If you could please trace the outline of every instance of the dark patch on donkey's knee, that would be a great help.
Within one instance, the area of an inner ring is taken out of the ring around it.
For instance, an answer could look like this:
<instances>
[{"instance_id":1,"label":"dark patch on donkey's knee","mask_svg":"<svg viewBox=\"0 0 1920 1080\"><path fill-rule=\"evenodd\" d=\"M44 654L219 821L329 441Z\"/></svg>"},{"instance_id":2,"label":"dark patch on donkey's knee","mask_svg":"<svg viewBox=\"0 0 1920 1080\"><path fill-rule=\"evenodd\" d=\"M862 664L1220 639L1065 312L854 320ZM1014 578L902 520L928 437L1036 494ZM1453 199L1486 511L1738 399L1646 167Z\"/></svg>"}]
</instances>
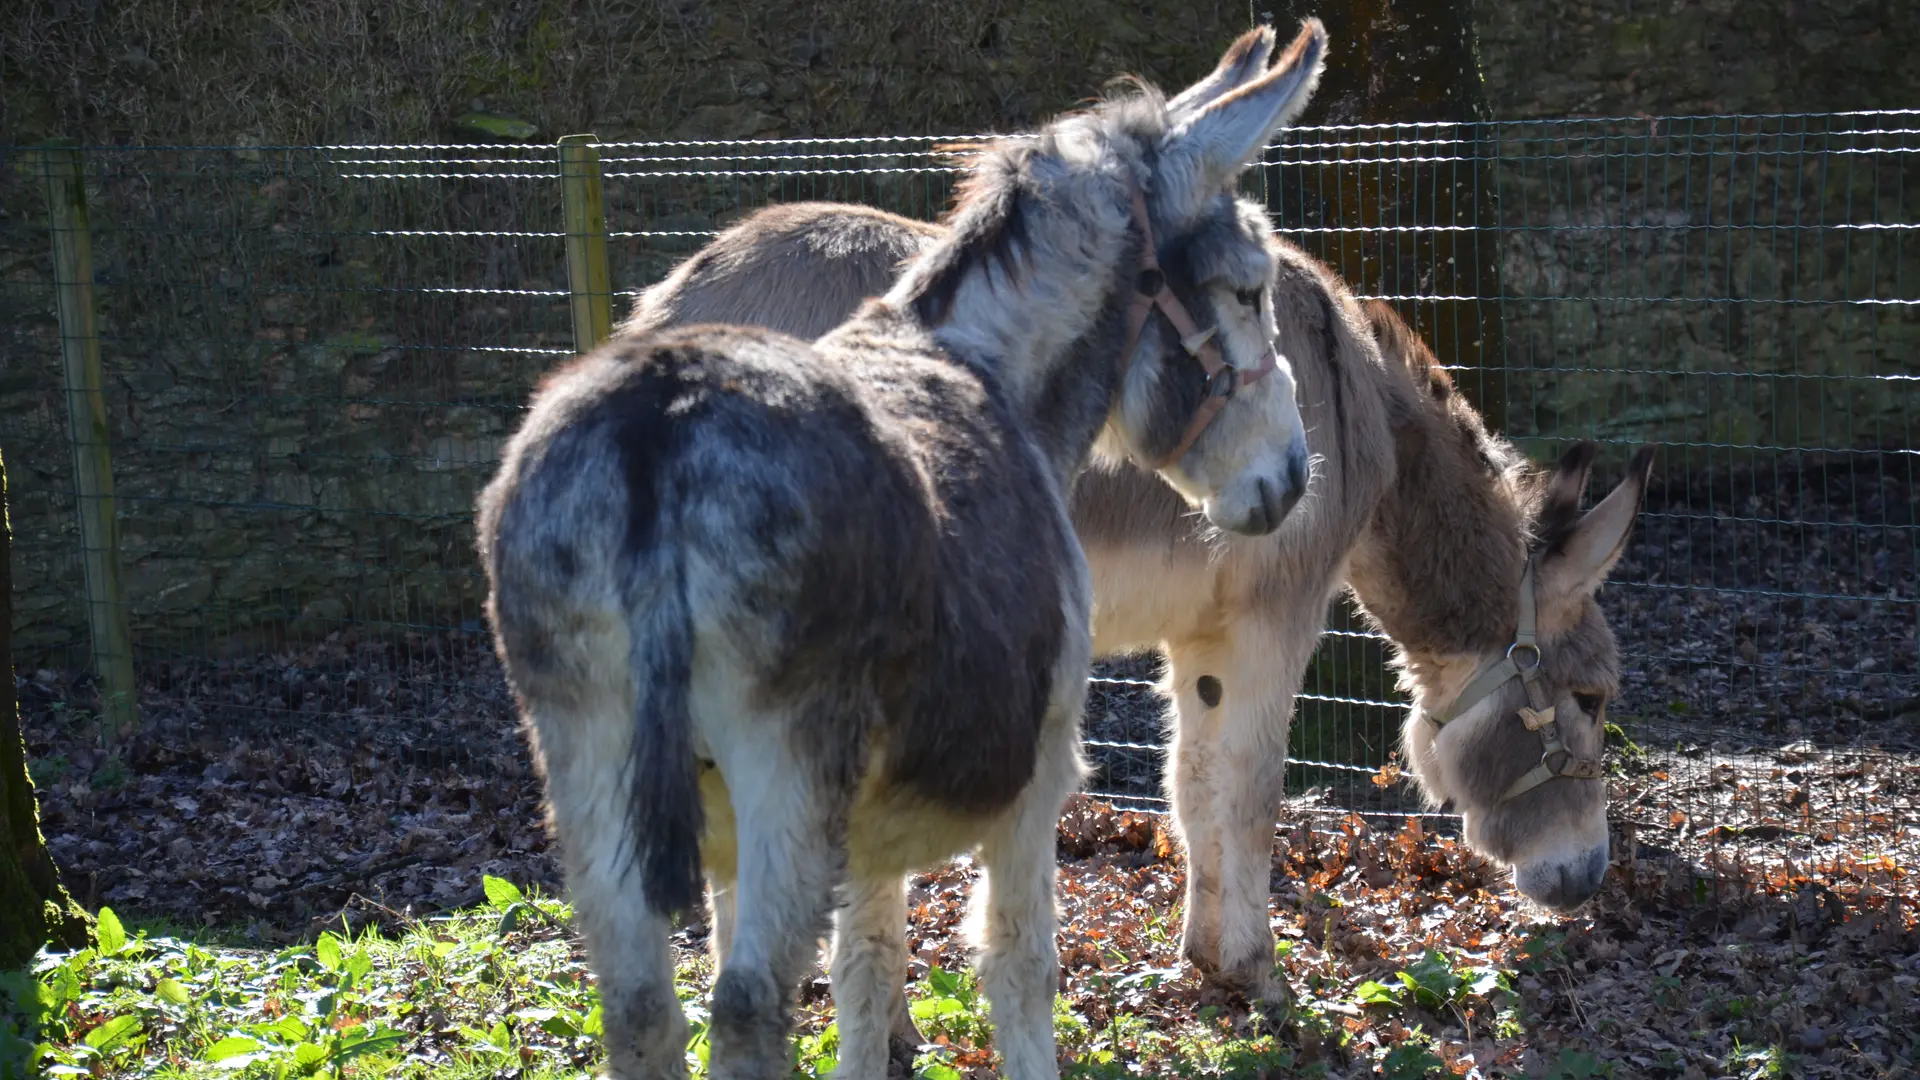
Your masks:
<instances>
[{"instance_id":1,"label":"dark patch on donkey's knee","mask_svg":"<svg viewBox=\"0 0 1920 1080\"><path fill-rule=\"evenodd\" d=\"M1216 677L1209 675L1201 675L1196 682L1196 692L1205 706L1210 709L1218 707L1222 699L1223 688L1220 680Z\"/></svg>"},{"instance_id":2,"label":"dark patch on donkey's knee","mask_svg":"<svg viewBox=\"0 0 1920 1080\"><path fill-rule=\"evenodd\" d=\"M710 1001L711 1028L727 1041L736 1043L756 1043L766 1040L784 1040L786 1033L786 1016L792 1005L792 994L786 993L765 972L751 972L737 969L722 971L713 986Z\"/></svg>"}]
</instances>

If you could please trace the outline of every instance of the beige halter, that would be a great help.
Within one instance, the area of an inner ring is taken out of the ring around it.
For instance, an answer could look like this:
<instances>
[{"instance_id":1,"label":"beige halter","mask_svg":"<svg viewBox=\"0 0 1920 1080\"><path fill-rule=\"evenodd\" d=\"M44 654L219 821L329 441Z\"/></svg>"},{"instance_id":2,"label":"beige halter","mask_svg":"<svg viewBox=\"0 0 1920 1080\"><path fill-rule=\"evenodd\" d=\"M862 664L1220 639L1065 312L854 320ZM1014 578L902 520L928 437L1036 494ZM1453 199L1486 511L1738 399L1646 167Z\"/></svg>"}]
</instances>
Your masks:
<instances>
[{"instance_id":1,"label":"beige halter","mask_svg":"<svg viewBox=\"0 0 1920 1080\"><path fill-rule=\"evenodd\" d=\"M1129 317L1128 334L1119 362L1123 378L1138 344L1140 335L1154 308L1158 308L1179 334L1183 349L1206 371L1208 392L1191 419L1179 444L1152 467L1163 470L1183 456L1239 389L1276 370L1281 358L1272 341L1256 366L1241 370L1226 363L1214 339L1216 327L1200 330L1183 304L1172 293L1160 268L1144 196L1136 189L1132 201L1132 215L1143 236L1143 245Z\"/></svg>"}]
</instances>

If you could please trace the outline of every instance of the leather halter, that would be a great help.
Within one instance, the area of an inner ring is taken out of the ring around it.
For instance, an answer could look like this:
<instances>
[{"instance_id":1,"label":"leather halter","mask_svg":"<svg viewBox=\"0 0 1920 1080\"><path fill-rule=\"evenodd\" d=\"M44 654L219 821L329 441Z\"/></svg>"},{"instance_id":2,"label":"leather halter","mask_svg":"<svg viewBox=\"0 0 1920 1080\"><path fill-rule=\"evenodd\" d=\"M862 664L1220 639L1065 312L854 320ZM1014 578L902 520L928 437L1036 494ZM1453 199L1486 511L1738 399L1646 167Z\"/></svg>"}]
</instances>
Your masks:
<instances>
[{"instance_id":1,"label":"leather halter","mask_svg":"<svg viewBox=\"0 0 1920 1080\"><path fill-rule=\"evenodd\" d=\"M1157 470L1170 466L1185 454L1238 390L1277 369L1280 355L1271 341L1256 367L1241 370L1226 363L1215 340L1217 326L1201 331L1185 307L1172 292L1157 261L1156 246L1143 193L1135 189L1132 201L1132 215L1142 234L1142 251L1128 318L1128 335L1118 362L1124 380L1146 322L1157 306L1179 335L1183 349L1201 365L1207 376L1206 395L1191 419L1178 446L1152 466Z\"/></svg>"},{"instance_id":2,"label":"leather halter","mask_svg":"<svg viewBox=\"0 0 1920 1080\"><path fill-rule=\"evenodd\" d=\"M1555 708L1538 681L1542 661L1536 634L1536 603L1533 556L1529 555L1520 585L1519 618L1515 639L1502 659L1483 667L1450 706L1440 712L1427 714L1438 729L1517 678L1522 684L1529 703L1517 711L1524 725L1541 736L1543 751L1540 763L1513 783L1500 798L1504 803L1556 777L1599 780L1604 773L1601 759L1575 757L1563 742L1554 714Z\"/></svg>"}]
</instances>

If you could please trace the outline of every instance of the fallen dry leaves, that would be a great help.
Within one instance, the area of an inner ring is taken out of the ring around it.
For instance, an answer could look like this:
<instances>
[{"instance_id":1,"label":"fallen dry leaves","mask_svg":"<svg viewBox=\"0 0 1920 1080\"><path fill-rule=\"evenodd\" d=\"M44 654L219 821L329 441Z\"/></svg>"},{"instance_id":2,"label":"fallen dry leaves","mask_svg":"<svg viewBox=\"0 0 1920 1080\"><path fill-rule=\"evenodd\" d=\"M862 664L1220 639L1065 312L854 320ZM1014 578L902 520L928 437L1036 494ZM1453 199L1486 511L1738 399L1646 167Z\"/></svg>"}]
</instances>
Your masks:
<instances>
[{"instance_id":1,"label":"fallen dry leaves","mask_svg":"<svg viewBox=\"0 0 1920 1080\"><path fill-rule=\"evenodd\" d=\"M1894 752L1753 747L1723 742L1633 765L1615 785L1617 861L1604 892L1576 918L1552 921L1513 892L1503 875L1446 833L1307 812L1276 834L1270 917L1286 952L1280 964L1302 1007L1274 1038L1300 1065L1319 1063L1333 1076L1372 1075L1379 1054L1421 1033L1453 1076L1521 1076L1578 1051L1615 1064L1615 1076L1683 1077L1757 1074L1772 1053L1800 1076L1897 1076L1914 1067L1920 947L1916 942L1919 764ZM143 668L146 730L117 761L101 757L80 708L87 687L47 673L20 681L31 758L40 777L45 832L70 881L87 902L187 925L240 925L262 942L300 938L337 919L386 921L480 902L482 874L560 889L526 752L481 634L448 633L381 642L343 638L250 660L186 660ZM1118 1057L1151 1074L1166 1047L1140 1034L1255 1027L1245 1005L1202 987L1177 957L1184 866L1165 819L1077 798L1060 824L1062 989L1069 1008L1094 1032L1116 1031ZM909 937L914 978L967 961L959 928L974 870L965 860L914 879ZM1368 980L1387 984L1432 948L1460 967L1512 972L1512 992L1465 996L1441 1008L1360 1006L1355 993ZM958 1047L967 1070L978 1073L977 1046ZM827 1016L825 994L814 993L809 1015ZM698 950L702 931L692 927L679 946Z\"/></svg>"}]
</instances>

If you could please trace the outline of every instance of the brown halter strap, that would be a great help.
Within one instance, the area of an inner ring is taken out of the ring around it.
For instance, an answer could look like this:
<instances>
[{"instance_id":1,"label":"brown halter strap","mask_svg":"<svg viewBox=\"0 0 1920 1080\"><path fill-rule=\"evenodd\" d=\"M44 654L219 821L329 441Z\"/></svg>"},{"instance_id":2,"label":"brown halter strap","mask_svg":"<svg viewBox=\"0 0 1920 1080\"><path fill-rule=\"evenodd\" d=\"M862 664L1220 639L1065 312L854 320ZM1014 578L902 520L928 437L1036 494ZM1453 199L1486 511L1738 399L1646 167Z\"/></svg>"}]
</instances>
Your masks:
<instances>
[{"instance_id":1,"label":"brown halter strap","mask_svg":"<svg viewBox=\"0 0 1920 1080\"><path fill-rule=\"evenodd\" d=\"M1540 763L1513 783L1501 797L1504 803L1554 778L1599 779L1605 774L1600 758L1576 758L1564 744L1554 715L1555 707L1537 681L1542 660L1536 634L1536 604L1533 557L1529 555L1521 582L1519 619L1515 638L1503 658L1482 668L1452 704L1442 711L1426 714L1439 729L1515 678L1521 681L1529 703L1518 711L1524 726L1540 735L1544 747Z\"/></svg>"},{"instance_id":2,"label":"brown halter strap","mask_svg":"<svg viewBox=\"0 0 1920 1080\"><path fill-rule=\"evenodd\" d=\"M1128 318L1128 335L1118 362L1123 380L1129 368L1147 320L1156 306L1174 327L1186 352L1201 365L1207 375L1207 395L1196 410L1178 445L1153 466L1156 470L1170 466L1188 451L1232 396L1242 388L1277 369L1280 357L1272 341L1256 367L1238 370L1225 362L1215 339L1217 327L1200 330L1183 304L1172 292L1157 261L1157 251L1143 194L1136 188L1132 202L1132 215L1142 234L1142 251Z\"/></svg>"}]
</instances>

